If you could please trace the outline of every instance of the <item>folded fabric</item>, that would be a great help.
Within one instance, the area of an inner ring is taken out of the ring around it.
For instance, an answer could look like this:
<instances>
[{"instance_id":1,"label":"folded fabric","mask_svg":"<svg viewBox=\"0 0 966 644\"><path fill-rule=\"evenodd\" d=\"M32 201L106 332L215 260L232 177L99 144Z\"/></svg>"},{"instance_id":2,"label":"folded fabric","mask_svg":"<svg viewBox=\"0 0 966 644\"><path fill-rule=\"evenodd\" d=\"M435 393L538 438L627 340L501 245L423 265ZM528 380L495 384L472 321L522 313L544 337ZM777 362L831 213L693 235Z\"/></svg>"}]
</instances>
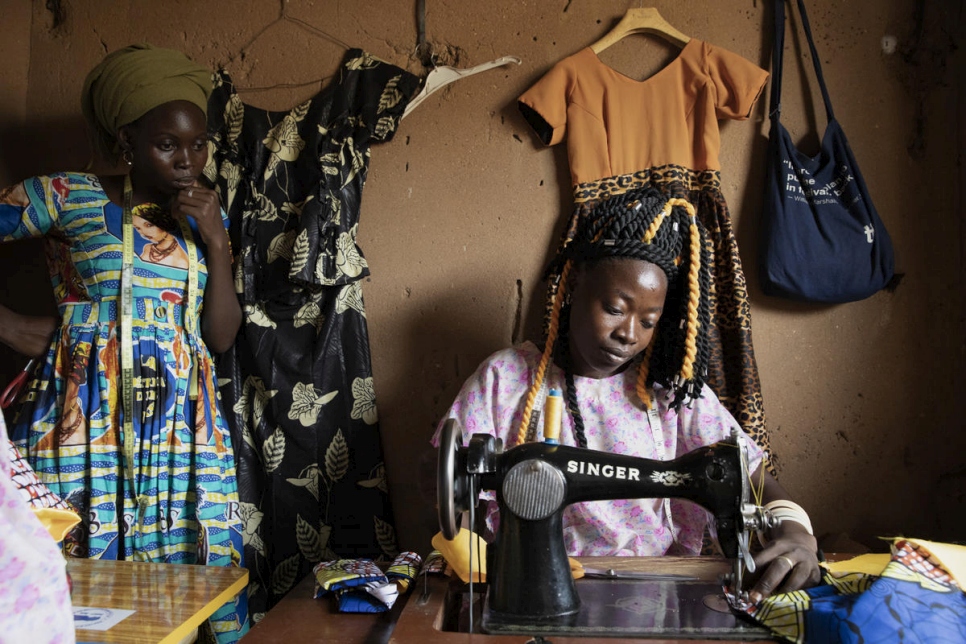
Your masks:
<instances>
[{"instance_id":1,"label":"folded fabric","mask_svg":"<svg viewBox=\"0 0 966 644\"><path fill-rule=\"evenodd\" d=\"M32 508L33 513L56 542L60 543L75 526L80 523L81 519L78 515L69 510L54 508Z\"/></svg>"},{"instance_id":2,"label":"folded fabric","mask_svg":"<svg viewBox=\"0 0 966 644\"><path fill-rule=\"evenodd\" d=\"M453 540L446 539L442 532L437 533L431 540L433 547L440 551L445 559L452 569L463 582L468 583L471 576L470 569L472 565L474 582L486 582L486 542L476 533L464 528L460 528L459 532Z\"/></svg>"},{"instance_id":3,"label":"folded fabric","mask_svg":"<svg viewBox=\"0 0 966 644\"><path fill-rule=\"evenodd\" d=\"M420 568L421 560L420 556L413 552L404 552L397 556L387 570L386 575L388 579L395 582L398 586L401 592L405 592L408 588L412 579L418 574Z\"/></svg>"},{"instance_id":4,"label":"folded fabric","mask_svg":"<svg viewBox=\"0 0 966 644\"><path fill-rule=\"evenodd\" d=\"M961 583L966 572L966 547L898 537L893 541L888 561L882 568L881 557L867 556L827 565L821 585L806 590L770 596L757 605L744 603L726 591L726 596L735 612L769 628L774 634L790 642L846 643L907 641L912 642L966 642L966 600Z\"/></svg>"},{"instance_id":5,"label":"folded fabric","mask_svg":"<svg viewBox=\"0 0 966 644\"><path fill-rule=\"evenodd\" d=\"M419 567L421 559L417 553L405 552L397 556L384 574L376 563L368 559L344 559L319 563L312 569L316 582L314 597L318 598L326 594L333 594L340 612L367 613L376 613L390 610L401 592L405 592Z\"/></svg>"},{"instance_id":6,"label":"folded fabric","mask_svg":"<svg viewBox=\"0 0 966 644\"><path fill-rule=\"evenodd\" d=\"M442 553L438 550L433 550L427 556L419 572L420 575L437 574L445 574L447 569L446 561Z\"/></svg>"}]
</instances>

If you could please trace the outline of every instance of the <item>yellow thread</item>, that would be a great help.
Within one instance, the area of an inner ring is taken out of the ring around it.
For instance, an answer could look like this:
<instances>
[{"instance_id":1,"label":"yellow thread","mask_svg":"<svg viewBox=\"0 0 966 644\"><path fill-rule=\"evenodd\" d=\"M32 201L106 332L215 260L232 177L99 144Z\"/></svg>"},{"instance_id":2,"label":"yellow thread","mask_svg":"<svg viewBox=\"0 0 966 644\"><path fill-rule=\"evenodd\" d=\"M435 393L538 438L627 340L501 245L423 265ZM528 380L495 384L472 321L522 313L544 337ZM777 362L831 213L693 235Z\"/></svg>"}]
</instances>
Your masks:
<instances>
[{"instance_id":1,"label":"yellow thread","mask_svg":"<svg viewBox=\"0 0 966 644\"><path fill-rule=\"evenodd\" d=\"M763 500L765 481L766 467L770 460L767 452L764 451L761 464L759 468L761 472L757 486L753 478L753 472L749 471L746 472L750 490L753 496L756 505L761 506ZM734 445L737 449L741 449L741 445Z\"/></svg>"},{"instance_id":2,"label":"yellow thread","mask_svg":"<svg viewBox=\"0 0 966 644\"><path fill-rule=\"evenodd\" d=\"M557 338L559 323L560 311L562 306L563 296L567 288L567 280L572 263L569 259L562 270L559 283L560 287L555 295L549 325L546 344L533 382L527 396L527 400L520 426L519 425L514 441L510 446L523 443L525 439L536 400L537 395L543 382Z\"/></svg>"},{"instance_id":3,"label":"yellow thread","mask_svg":"<svg viewBox=\"0 0 966 644\"><path fill-rule=\"evenodd\" d=\"M763 498L764 494L764 489L765 481L764 477L766 472L762 467L759 484L759 488L756 495L756 502L758 505L762 505ZM767 454L764 454L760 468L770 462Z\"/></svg>"},{"instance_id":4,"label":"yellow thread","mask_svg":"<svg viewBox=\"0 0 966 644\"><path fill-rule=\"evenodd\" d=\"M544 411L544 424L543 435L545 441L559 441L561 425L562 409L562 398L557 390L551 389L550 395L547 396Z\"/></svg>"},{"instance_id":5,"label":"yellow thread","mask_svg":"<svg viewBox=\"0 0 966 644\"><path fill-rule=\"evenodd\" d=\"M764 492L765 475L765 471L764 467L769 461L766 453L763 457L760 470L761 474L759 478L759 482L757 487L753 479L753 472L748 472L749 486L754 497L755 505L761 506Z\"/></svg>"}]
</instances>

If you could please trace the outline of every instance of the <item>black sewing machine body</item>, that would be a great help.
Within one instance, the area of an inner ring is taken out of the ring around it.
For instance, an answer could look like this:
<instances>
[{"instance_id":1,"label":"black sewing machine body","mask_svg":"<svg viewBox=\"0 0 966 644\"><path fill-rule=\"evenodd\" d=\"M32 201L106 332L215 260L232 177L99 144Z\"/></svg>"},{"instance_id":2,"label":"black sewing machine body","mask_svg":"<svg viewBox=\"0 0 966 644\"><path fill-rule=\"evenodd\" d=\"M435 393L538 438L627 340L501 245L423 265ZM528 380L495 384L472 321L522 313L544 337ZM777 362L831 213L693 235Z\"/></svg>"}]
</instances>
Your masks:
<instances>
[{"instance_id":1,"label":"black sewing machine body","mask_svg":"<svg viewBox=\"0 0 966 644\"><path fill-rule=\"evenodd\" d=\"M698 449L671 461L652 460L547 443L526 443L503 452L501 441L487 434L475 434L465 448L456 422L448 421L442 433L438 472L440 522L444 536L453 539L458 531L458 515L475 505L480 490L495 490L501 520L495 542L487 546L488 611L491 618L502 622L539 625L568 619L581 608L563 540L562 509L576 502L633 498L683 498L702 505L713 515L718 541L724 555L732 559L739 587L743 568L748 564L747 541L750 529L760 529L761 509L750 504L747 465L737 432L728 440Z\"/></svg>"}]
</instances>

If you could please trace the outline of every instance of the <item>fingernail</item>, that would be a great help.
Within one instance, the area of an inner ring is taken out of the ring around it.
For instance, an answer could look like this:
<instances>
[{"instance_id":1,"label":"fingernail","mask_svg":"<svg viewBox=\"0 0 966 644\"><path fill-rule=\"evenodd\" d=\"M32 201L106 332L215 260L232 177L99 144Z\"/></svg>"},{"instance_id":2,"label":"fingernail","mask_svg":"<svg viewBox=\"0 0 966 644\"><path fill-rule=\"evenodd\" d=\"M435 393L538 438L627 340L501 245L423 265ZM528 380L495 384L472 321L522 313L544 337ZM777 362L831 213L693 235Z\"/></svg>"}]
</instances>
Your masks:
<instances>
[{"instance_id":1,"label":"fingernail","mask_svg":"<svg viewBox=\"0 0 966 644\"><path fill-rule=\"evenodd\" d=\"M762 599L762 595L755 591L750 592L748 597L750 602L754 604L758 604Z\"/></svg>"}]
</instances>

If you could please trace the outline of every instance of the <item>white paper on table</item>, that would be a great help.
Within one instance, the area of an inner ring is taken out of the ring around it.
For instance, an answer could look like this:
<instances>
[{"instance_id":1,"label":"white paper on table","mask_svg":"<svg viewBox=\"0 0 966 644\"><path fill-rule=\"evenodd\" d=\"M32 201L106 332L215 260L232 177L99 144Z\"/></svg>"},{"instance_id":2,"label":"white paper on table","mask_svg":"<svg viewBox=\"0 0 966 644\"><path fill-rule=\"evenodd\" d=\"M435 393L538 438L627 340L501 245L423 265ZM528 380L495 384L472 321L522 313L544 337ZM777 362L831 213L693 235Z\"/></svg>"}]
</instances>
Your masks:
<instances>
[{"instance_id":1,"label":"white paper on table","mask_svg":"<svg viewBox=\"0 0 966 644\"><path fill-rule=\"evenodd\" d=\"M91 607L73 606L74 623L75 629L104 631L108 630L137 611L131 610Z\"/></svg>"}]
</instances>

